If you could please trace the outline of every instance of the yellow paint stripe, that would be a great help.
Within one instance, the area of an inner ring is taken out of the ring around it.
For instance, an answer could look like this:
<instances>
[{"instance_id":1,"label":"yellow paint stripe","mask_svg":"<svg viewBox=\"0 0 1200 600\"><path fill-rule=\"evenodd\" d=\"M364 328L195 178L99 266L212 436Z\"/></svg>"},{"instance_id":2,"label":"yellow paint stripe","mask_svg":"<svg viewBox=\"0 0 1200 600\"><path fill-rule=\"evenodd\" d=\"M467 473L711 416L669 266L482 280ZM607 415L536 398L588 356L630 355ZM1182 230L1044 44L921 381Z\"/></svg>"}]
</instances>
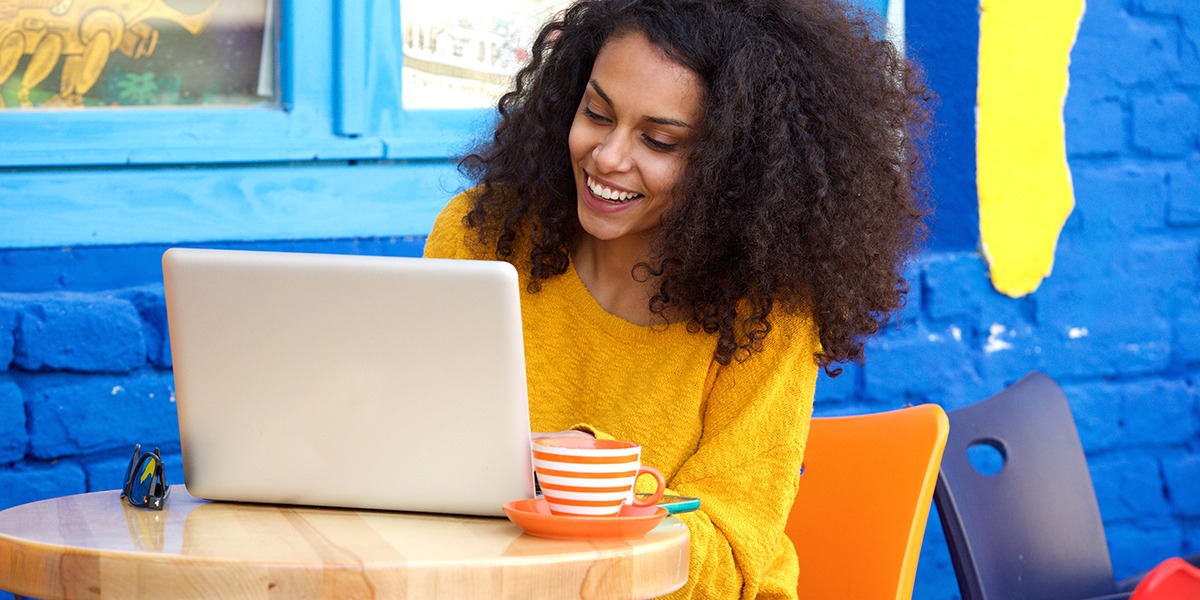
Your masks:
<instances>
[{"instance_id":1,"label":"yellow paint stripe","mask_svg":"<svg viewBox=\"0 0 1200 600\"><path fill-rule=\"evenodd\" d=\"M981 0L977 123L978 185L982 250L989 263L994 288L1014 298L1033 292L1051 272L1059 233L1074 205L1071 177L1067 162L1062 114L1067 92L1069 59L1084 9L1084 0Z\"/></svg>"}]
</instances>

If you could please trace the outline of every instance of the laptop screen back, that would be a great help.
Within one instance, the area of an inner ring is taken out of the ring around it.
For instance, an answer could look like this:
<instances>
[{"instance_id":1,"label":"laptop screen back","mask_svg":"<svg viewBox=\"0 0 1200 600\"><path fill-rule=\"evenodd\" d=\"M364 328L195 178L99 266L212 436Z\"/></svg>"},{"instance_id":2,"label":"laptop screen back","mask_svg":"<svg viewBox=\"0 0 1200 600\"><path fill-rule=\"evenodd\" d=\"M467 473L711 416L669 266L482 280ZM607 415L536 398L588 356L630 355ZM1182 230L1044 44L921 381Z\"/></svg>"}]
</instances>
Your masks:
<instances>
[{"instance_id":1,"label":"laptop screen back","mask_svg":"<svg viewBox=\"0 0 1200 600\"><path fill-rule=\"evenodd\" d=\"M504 501L534 496L529 448L529 424L517 274L510 264L500 262L172 248L162 258L186 485L191 494L206 499L499 516Z\"/></svg>"}]
</instances>

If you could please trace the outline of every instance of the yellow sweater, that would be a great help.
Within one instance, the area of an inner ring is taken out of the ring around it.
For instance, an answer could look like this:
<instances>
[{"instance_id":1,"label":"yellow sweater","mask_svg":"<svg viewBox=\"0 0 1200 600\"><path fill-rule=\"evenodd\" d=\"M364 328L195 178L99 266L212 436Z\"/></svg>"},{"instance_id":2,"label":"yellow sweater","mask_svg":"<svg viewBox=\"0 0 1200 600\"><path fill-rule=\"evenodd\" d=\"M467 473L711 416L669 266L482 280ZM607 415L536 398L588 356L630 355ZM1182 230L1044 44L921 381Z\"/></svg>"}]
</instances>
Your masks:
<instances>
[{"instance_id":1,"label":"yellow sweater","mask_svg":"<svg viewBox=\"0 0 1200 600\"><path fill-rule=\"evenodd\" d=\"M688 331L685 323L643 327L609 314L593 299L573 269L544 282L539 293L522 292L522 308L532 431L587 430L602 438L630 440L643 445L643 463L660 469L668 483L668 493L701 498L701 510L680 515L690 531L690 577L684 587L668 598L795 598L798 566L793 548L783 531L795 491L811 414L817 365L813 357L818 341L816 327L810 317L772 313L773 328L764 342L764 350L745 362L723 366L713 360L716 336ZM424 250L428 258L494 259L494 251L478 243L476 234L461 223L470 206L469 192L453 199L438 218ZM517 247L514 254L523 285L528 275L528 246ZM653 484L648 477L638 484Z\"/></svg>"}]
</instances>

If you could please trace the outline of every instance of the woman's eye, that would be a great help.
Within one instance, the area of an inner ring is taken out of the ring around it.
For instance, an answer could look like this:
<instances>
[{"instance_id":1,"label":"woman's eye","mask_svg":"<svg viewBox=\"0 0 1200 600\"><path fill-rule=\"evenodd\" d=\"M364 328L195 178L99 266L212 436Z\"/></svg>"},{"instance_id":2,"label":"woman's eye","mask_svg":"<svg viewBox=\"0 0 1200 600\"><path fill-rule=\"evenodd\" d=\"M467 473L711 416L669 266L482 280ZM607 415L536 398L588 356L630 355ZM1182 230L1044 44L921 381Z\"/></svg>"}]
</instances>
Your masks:
<instances>
[{"instance_id":1,"label":"woman's eye","mask_svg":"<svg viewBox=\"0 0 1200 600\"><path fill-rule=\"evenodd\" d=\"M604 123L609 121L609 119L593 111L589 107L585 105L582 110L583 115L593 121Z\"/></svg>"},{"instance_id":2,"label":"woman's eye","mask_svg":"<svg viewBox=\"0 0 1200 600\"><path fill-rule=\"evenodd\" d=\"M643 135L643 140L651 147L656 150L663 151L665 152L673 150L679 145L674 143L669 143L663 142L646 135Z\"/></svg>"}]
</instances>

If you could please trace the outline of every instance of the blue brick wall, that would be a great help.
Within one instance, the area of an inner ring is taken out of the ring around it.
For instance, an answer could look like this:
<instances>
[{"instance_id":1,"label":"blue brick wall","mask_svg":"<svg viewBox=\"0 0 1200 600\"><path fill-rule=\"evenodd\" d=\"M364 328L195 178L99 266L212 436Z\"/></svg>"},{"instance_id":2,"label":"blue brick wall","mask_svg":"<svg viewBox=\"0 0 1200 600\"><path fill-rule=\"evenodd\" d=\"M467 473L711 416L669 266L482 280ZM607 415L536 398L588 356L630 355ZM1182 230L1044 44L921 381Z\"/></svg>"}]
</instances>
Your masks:
<instances>
[{"instance_id":1,"label":"blue brick wall","mask_svg":"<svg viewBox=\"0 0 1200 600\"><path fill-rule=\"evenodd\" d=\"M823 415L885 410L913 402L937 402L950 410L991 394L1033 369L1043 370L1061 382L1070 400L1089 461L1117 575L1127 575L1172 555L1200 551L1200 3L1193 0L1089 0L1072 59L1071 89L1065 112L1068 151L1077 203L1060 239L1053 273L1034 294L1017 300L996 293L989 284L987 265L972 247L975 236L971 115L974 84L973 47L962 36L976 31L974 2L910 0L910 36L925 62L939 63L930 79L947 100L940 112L939 150L940 237L910 269L913 296L898 320L868 345L866 365L847 367L843 376L818 382L817 411ZM172 480L181 480L159 259L164 246L0 250L0 508L65 493L117 488L133 442L162 446ZM937 518L930 519L914 597L937 600L959 597ZM421 252L420 238L224 244L228 247L413 256Z\"/></svg>"},{"instance_id":2,"label":"blue brick wall","mask_svg":"<svg viewBox=\"0 0 1200 600\"><path fill-rule=\"evenodd\" d=\"M160 261L166 246L145 246L118 248L43 249L0 251L0 508L64 494L119 488L134 443L162 447L169 481L183 481ZM206 247L290 251L420 256L421 239L390 238L386 239L213 244Z\"/></svg>"},{"instance_id":3,"label":"blue brick wall","mask_svg":"<svg viewBox=\"0 0 1200 600\"><path fill-rule=\"evenodd\" d=\"M977 253L936 247L922 257L919 280L922 292L918 319L903 321L872 342L855 386L826 386L818 410L849 412L898 401L933 401L951 409L992 393L1031 369L1042 369L1062 383L1070 400L1091 469L1117 577L1127 576L1172 555L1200 552L1200 256L1200 3L1193 0L1089 0L1072 56L1070 88L1064 118L1077 205L1062 233L1052 274L1033 295L1015 300L995 293L986 282L987 266ZM935 513L931 516L914 596L918 598L948 599L959 597ZM951 2L957 9L925 14L926 26L913 44L949 47L959 38L948 15L975 2ZM972 139L959 129L941 147L957 147ZM937 79L930 77L934 87L969 78Z\"/></svg>"}]
</instances>

